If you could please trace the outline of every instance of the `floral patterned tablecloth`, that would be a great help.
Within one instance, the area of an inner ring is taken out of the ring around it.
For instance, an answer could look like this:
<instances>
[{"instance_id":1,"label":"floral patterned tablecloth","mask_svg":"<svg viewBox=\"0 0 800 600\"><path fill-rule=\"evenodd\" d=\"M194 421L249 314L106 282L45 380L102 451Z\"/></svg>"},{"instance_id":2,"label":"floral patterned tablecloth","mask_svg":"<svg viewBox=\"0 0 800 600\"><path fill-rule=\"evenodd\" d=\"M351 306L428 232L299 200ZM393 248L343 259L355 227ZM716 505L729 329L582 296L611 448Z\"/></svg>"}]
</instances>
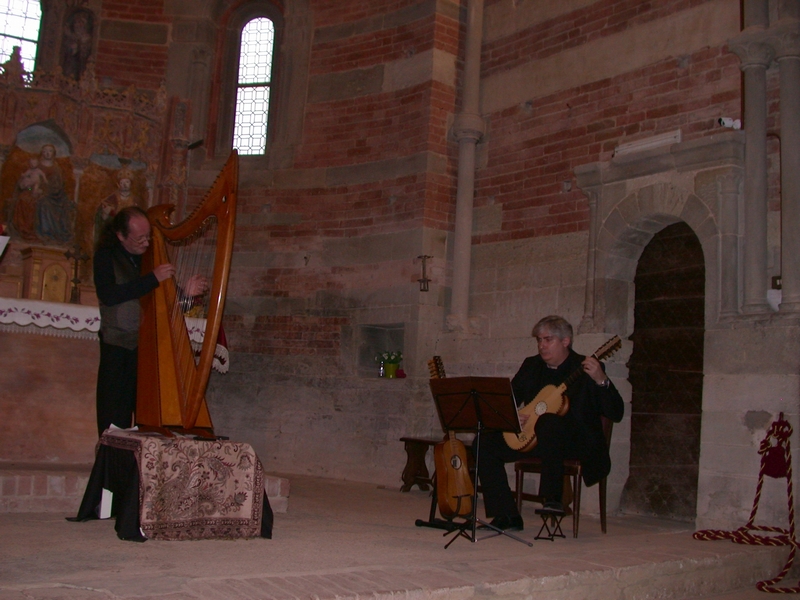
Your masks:
<instances>
[{"instance_id":1,"label":"floral patterned tablecloth","mask_svg":"<svg viewBox=\"0 0 800 600\"><path fill-rule=\"evenodd\" d=\"M101 438L100 444L131 451L135 454L139 472L139 508L141 529L146 538L168 540L250 538L271 536L271 510L265 497L262 465L251 446L244 443L216 440L200 440L121 430L107 430ZM265 516L269 521L268 536L262 529L262 520Z\"/></svg>"}]
</instances>

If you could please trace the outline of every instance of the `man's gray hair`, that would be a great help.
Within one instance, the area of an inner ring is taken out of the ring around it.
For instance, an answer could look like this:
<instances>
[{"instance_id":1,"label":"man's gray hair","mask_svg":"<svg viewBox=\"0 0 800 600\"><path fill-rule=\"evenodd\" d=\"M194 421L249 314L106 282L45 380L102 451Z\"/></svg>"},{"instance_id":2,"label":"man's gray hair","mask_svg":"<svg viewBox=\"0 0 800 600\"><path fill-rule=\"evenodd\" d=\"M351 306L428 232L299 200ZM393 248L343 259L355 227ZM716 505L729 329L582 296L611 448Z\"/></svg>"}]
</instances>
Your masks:
<instances>
[{"instance_id":1,"label":"man's gray hair","mask_svg":"<svg viewBox=\"0 0 800 600\"><path fill-rule=\"evenodd\" d=\"M570 338L570 342L573 337L573 329L571 324L561 316L551 315L541 319L533 328L532 333L532 337L538 337L544 330L560 339Z\"/></svg>"}]
</instances>

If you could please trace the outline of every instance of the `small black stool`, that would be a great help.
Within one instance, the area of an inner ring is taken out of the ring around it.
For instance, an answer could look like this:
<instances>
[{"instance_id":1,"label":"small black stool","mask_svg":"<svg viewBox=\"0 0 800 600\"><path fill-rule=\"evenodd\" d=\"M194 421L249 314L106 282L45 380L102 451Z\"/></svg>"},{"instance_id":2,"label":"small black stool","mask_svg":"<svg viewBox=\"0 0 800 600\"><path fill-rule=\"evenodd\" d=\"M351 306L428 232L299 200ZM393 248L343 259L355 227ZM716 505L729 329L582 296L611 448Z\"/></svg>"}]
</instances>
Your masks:
<instances>
[{"instance_id":1,"label":"small black stool","mask_svg":"<svg viewBox=\"0 0 800 600\"><path fill-rule=\"evenodd\" d=\"M566 514L564 511L558 512L542 508L535 510L535 513L541 516L542 520L542 525L539 531L535 537L536 540L543 539L553 541L555 537L565 538L561 526L561 522ZM542 531L546 531L547 535L542 535Z\"/></svg>"}]
</instances>

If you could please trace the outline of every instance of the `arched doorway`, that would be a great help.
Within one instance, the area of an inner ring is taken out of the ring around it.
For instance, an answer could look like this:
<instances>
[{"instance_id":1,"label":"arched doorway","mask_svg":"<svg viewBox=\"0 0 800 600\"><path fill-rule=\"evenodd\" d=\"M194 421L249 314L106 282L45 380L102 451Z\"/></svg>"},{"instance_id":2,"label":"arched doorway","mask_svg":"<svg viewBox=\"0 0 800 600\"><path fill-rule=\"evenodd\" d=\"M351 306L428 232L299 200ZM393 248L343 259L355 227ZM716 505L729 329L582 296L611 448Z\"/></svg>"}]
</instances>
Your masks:
<instances>
[{"instance_id":1,"label":"arched doorway","mask_svg":"<svg viewBox=\"0 0 800 600\"><path fill-rule=\"evenodd\" d=\"M687 223L679 222L664 228L656 234L642 252L635 275L634 331L631 337L635 347L628 363L632 394L630 474L623 491L621 508L624 513L642 514L689 521L696 517L696 507L702 402L705 288L705 270L703 250L697 237Z\"/></svg>"}]
</instances>

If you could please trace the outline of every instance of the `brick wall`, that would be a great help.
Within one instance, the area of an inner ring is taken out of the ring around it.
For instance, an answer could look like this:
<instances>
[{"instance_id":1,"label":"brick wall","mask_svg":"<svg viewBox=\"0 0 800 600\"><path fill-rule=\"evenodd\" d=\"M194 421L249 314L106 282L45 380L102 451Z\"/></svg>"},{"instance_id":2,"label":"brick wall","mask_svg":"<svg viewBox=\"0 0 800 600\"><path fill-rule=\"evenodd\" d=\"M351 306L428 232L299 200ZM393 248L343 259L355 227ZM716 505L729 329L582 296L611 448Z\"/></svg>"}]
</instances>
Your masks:
<instances>
[{"instance_id":1,"label":"brick wall","mask_svg":"<svg viewBox=\"0 0 800 600\"><path fill-rule=\"evenodd\" d=\"M325 25L336 25L346 23L351 23L371 18L382 19L388 14L418 4L418 0L377 0L370 2L341 2L337 0L313 0L310 4L311 9L315 16L318 23Z\"/></svg>"},{"instance_id":2,"label":"brick wall","mask_svg":"<svg viewBox=\"0 0 800 600\"><path fill-rule=\"evenodd\" d=\"M397 1L376 3L348 2L310 2L316 27L310 57L310 92L304 111L303 142L297 147L292 171L301 183L303 170L313 173L307 186L244 186L240 193L235 253L241 264L232 273L228 296L239 302L267 306L277 315L252 319L231 315L225 329L237 349L264 354L341 355L341 331L353 326L351 309L358 306L348 295L373 293L399 284L412 290L420 273L408 258L421 254L421 250L403 251L404 260L398 260L396 248L387 248L385 253L353 253L352 260L330 256L326 240L356 243L365 236L393 235L417 230L424 225L445 229L452 226L455 148L447 139L449 121L456 110L456 89L429 76L387 86L389 64L411 62L421 55L430 73L431 51L458 54L458 8L442 15L434 4ZM430 169L431 155L445 165L445 171Z\"/></svg>"},{"instance_id":3,"label":"brick wall","mask_svg":"<svg viewBox=\"0 0 800 600\"><path fill-rule=\"evenodd\" d=\"M309 168L320 165L331 167L405 156L429 149L431 144L429 127L437 102L429 82L394 93L378 94L329 102L322 102L309 106L306 115L306 137L296 165L301 168ZM442 150L440 138L437 149ZM440 122L438 130L443 129Z\"/></svg>"},{"instance_id":4,"label":"brick wall","mask_svg":"<svg viewBox=\"0 0 800 600\"><path fill-rule=\"evenodd\" d=\"M150 22L166 22L170 19L164 14L164 0L126 0L124 1L103 1L102 14L102 18Z\"/></svg>"},{"instance_id":5,"label":"brick wall","mask_svg":"<svg viewBox=\"0 0 800 600\"><path fill-rule=\"evenodd\" d=\"M374 65L380 65L413 53L419 53L433 47L435 40L434 21L428 14L422 18L401 23L394 27L370 27L361 32L345 36L336 35L336 31L314 38L320 40L313 45L310 69L311 74L328 73L363 68Z\"/></svg>"},{"instance_id":6,"label":"brick wall","mask_svg":"<svg viewBox=\"0 0 800 600\"><path fill-rule=\"evenodd\" d=\"M585 196L576 188L568 189L575 166L610 159L616 146L622 143L681 128L684 141L718 131L717 118L721 116L740 118L740 74L738 58L723 48L718 47L659 62L643 69L539 98L489 116L489 134L486 141L487 165L478 172L475 206L502 204L503 218L500 230L477 236L476 243L488 243L513 239L563 234L588 229L588 207ZM495 62L501 62L497 52L503 44L489 50ZM516 53L508 45L510 63L516 61Z\"/></svg>"},{"instance_id":7,"label":"brick wall","mask_svg":"<svg viewBox=\"0 0 800 600\"><path fill-rule=\"evenodd\" d=\"M164 0L137 0L130 2L104 2L100 12L99 35L96 60L96 72L98 80L105 86L123 87L134 86L146 89L158 89L165 81L169 48L169 27L171 18L164 14Z\"/></svg>"},{"instance_id":8,"label":"brick wall","mask_svg":"<svg viewBox=\"0 0 800 600\"><path fill-rule=\"evenodd\" d=\"M237 254L296 253L326 238L345 239L424 227L447 231L452 229L455 190L456 144L446 136L458 103L458 90L433 79L386 91L381 84L388 65L435 49L462 58L464 3L450 11L411 0L384 0L374 3L313 0L308 4L315 28L309 62L311 93L305 106L302 142L297 146L293 168L345 173L321 178L327 183L305 187L246 185L242 189L236 244ZM685 140L714 132L719 115L741 117L739 60L720 45L654 62L640 69L539 97L485 116L489 127L480 149L485 159L477 173L476 207L501 206L500 227L475 235L476 244L585 231L589 224L586 197L572 185L575 166L610 158L617 144L680 128ZM483 43L482 78L484 79L705 4L703 0L665 0L643 3L632 0L604 0ZM237 298L305 298L313 308L313 295L320 290L339 292L364 279L370 268L355 265L345 273L326 268L305 269L293 264L246 266L233 274L230 293ZM98 73L123 86L135 82L142 87L157 88L167 68L167 45L101 39L98 51ZM372 181L346 169L416 156L424 152L445 158L445 172L423 167L415 173ZM168 24L162 0L142 0L134 3L104 3L101 18L136 25ZM774 159L770 190L776 207L778 173ZM499 3L489 0L487 10Z\"/></svg>"},{"instance_id":9,"label":"brick wall","mask_svg":"<svg viewBox=\"0 0 800 600\"><path fill-rule=\"evenodd\" d=\"M350 322L348 318L340 317L298 315L300 316L285 316L266 315L256 317L255 323L246 338L238 340L237 351L276 355L301 355L338 356L340 349L341 335L340 328ZM241 319L232 319L226 322L226 332L236 333L241 323Z\"/></svg>"},{"instance_id":10,"label":"brick wall","mask_svg":"<svg viewBox=\"0 0 800 600\"><path fill-rule=\"evenodd\" d=\"M485 44L483 48L482 66L486 76L497 70L505 70L530 61L536 60L657 20L702 4L708 0L663 0L644 2L640 0L601 0L572 12L542 21L513 35ZM502 0L490 1L486 3L488 7Z\"/></svg>"},{"instance_id":11,"label":"brick wall","mask_svg":"<svg viewBox=\"0 0 800 600\"><path fill-rule=\"evenodd\" d=\"M96 72L98 80L109 86L124 88L134 86L144 89L157 90L164 82L164 74L166 70L168 51L167 46L158 46L126 42L100 40L98 47L98 58L96 64Z\"/></svg>"}]
</instances>

